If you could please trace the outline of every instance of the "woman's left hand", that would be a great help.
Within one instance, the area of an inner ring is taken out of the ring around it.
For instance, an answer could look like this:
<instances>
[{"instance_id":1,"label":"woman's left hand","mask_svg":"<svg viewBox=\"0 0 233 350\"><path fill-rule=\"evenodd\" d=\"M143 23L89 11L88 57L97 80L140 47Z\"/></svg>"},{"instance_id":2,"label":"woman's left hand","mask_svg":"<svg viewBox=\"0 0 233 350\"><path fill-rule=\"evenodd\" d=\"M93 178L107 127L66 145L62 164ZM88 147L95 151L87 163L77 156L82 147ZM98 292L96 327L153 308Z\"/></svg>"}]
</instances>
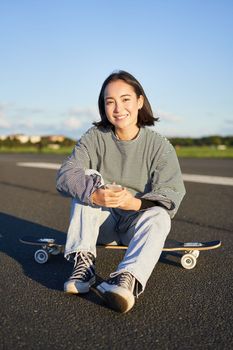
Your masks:
<instances>
[{"instance_id":1,"label":"woman's left hand","mask_svg":"<svg viewBox=\"0 0 233 350\"><path fill-rule=\"evenodd\" d=\"M124 195L119 203L118 208L125 210L136 210L136 211L140 209L141 205L141 200L137 198L133 197L133 196L126 188L124 191Z\"/></svg>"}]
</instances>

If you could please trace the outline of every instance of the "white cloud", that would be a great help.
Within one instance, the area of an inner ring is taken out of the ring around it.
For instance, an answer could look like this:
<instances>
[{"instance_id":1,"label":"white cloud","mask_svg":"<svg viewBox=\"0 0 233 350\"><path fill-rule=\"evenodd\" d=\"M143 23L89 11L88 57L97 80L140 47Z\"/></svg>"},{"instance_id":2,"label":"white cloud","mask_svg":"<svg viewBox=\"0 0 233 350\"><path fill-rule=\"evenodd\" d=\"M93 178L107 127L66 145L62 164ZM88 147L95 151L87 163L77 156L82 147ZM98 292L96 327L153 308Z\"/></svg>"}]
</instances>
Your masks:
<instances>
[{"instance_id":1,"label":"white cloud","mask_svg":"<svg viewBox=\"0 0 233 350\"><path fill-rule=\"evenodd\" d=\"M35 107L16 107L14 110L15 113L20 114L34 115L35 114L44 114L46 111L44 109Z\"/></svg>"},{"instance_id":2,"label":"white cloud","mask_svg":"<svg viewBox=\"0 0 233 350\"><path fill-rule=\"evenodd\" d=\"M33 129L37 127L36 123L34 122L30 119L22 119L22 120L18 122L18 127L20 127L28 129Z\"/></svg>"},{"instance_id":3,"label":"white cloud","mask_svg":"<svg viewBox=\"0 0 233 350\"><path fill-rule=\"evenodd\" d=\"M71 107L66 114L67 115L72 118L75 118L79 120L82 125L88 123L99 120L99 115L97 109L93 107L94 108L89 107L85 108Z\"/></svg>"},{"instance_id":4,"label":"white cloud","mask_svg":"<svg viewBox=\"0 0 233 350\"><path fill-rule=\"evenodd\" d=\"M89 107L85 108L74 107L71 107L68 111L68 115L86 119L94 121L97 117L98 119L98 114L97 109L93 107L94 108Z\"/></svg>"},{"instance_id":5,"label":"white cloud","mask_svg":"<svg viewBox=\"0 0 233 350\"><path fill-rule=\"evenodd\" d=\"M1 114L1 111L0 113L0 128L6 129L10 129L12 125L11 124L5 117L5 116Z\"/></svg>"},{"instance_id":6,"label":"white cloud","mask_svg":"<svg viewBox=\"0 0 233 350\"><path fill-rule=\"evenodd\" d=\"M5 133L9 134L14 133L22 133L30 135L33 134L42 134L40 135L61 133L67 136L71 135L76 139L76 135L80 135L90 127L91 127L93 121L99 120L98 112L96 108L84 108L72 107L65 112L61 113L54 111L47 111L41 108L34 108L26 106L18 106L13 103L0 103L0 134Z\"/></svg>"},{"instance_id":7,"label":"white cloud","mask_svg":"<svg viewBox=\"0 0 233 350\"><path fill-rule=\"evenodd\" d=\"M11 103L0 103L0 111L6 110L10 108L12 108L13 104Z\"/></svg>"},{"instance_id":8,"label":"white cloud","mask_svg":"<svg viewBox=\"0 0 233 350\"><path fill-rule=\"evenodd\" d=\"M6 105L0 104L0 128L7 129L11 128L11 124L7 119L5 112Z\"/></svg>"},{"instance_id":9,"label":"white cloud","mask_svg":"<svg viewBox=\"0 0 233 350\"><path fill-rule=\"evenodd\" d=\"M68 116L68 118L63 121L62 124L63 127L68 130L75 130L88 128L92 123L93 122L99 120L99 116L97 110L94 108L83 108L73 107L68 110L68 112L63 114Z\"/></svg>"},{"instance_id":10,"label":"white cloud","mask_svg":"<svg viewBox=\"0 0 233 350\"><path fill-rule=\"evenodd\" d=\"M232 125L233 123L233 119L226 119L224 122L229 125Z\"/></svg>"},{"instance_id":11,"label":"white cloud","mask_svg":"<svg viewBox=\"0 0 233 350\"><path fill-rule=\"evenodd\" d=\"M32 120L32 116L35 114L41 114L45 112L41 108L25 107L20 107L15 104L11 102L7 102L9 103L0 103L0 128L4 129L8 129L6 130L11 133L22 132L27 132L27 130L36 130L38 125L33 121ZM37 119L40 117L36 117Z\"/></svg>"},{"instance_id":12,"label":"white cloud","mask_svg":"<svg viewBox=\"0 0 233 350\"><path fill-rule=\"evenodd\" d=\"M65 129L71 130L75 129L79 129L82 125L82 120L81 122L78 118L72 117L71 117L67 119L63 122L63 127L64 125Z\"/></svg>"},{"instance_id":13,"label":"white cloud","mask_svg":"<svg viewBox=\"0 0 233 350\"><path fill-rule=\"evenodd\" d=\"M157 116L162 120L169 122L176 123L180 123L182 120L183 119L179 116L175 115L171 113L160 110L159 110L154 114Z\"/></svg>"}]
</instances>

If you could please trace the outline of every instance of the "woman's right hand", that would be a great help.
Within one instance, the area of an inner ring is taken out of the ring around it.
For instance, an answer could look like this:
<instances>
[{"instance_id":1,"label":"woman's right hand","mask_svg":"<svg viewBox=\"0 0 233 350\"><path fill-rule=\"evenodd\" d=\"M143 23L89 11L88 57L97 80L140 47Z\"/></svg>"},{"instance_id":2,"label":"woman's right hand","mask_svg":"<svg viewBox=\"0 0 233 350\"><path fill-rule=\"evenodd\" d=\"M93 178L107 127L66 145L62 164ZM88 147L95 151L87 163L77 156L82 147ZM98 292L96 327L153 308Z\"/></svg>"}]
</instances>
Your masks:
<instances>
[{"instance_id":1,"label":"woman's right hand","mask_svg":"<svg viewBox=\"0 0 233 350\"><path fill-rule=\"evenodd\" d=\"M119 207L124 199L126 194L126 189L124 188L121 189L123 190L114 191L110 189L104 188L99 188L94 192L92 193L91 198L92 202L97 205L100 206L115 208Z\"/></svg>"}]
</instances>

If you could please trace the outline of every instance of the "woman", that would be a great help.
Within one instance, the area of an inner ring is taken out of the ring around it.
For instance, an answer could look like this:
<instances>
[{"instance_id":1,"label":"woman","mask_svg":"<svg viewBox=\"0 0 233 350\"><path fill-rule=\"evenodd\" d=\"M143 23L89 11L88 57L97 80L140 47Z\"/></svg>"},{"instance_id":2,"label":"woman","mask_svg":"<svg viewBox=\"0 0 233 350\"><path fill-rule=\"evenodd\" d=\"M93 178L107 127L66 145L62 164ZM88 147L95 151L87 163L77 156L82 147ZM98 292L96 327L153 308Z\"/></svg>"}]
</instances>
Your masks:
<instances>
[{"instance_id":1,"label":"woman","mask_svg":"<svg viewBox=\"0 0 233 350\"><path fill-rule=\"evenodd\" d=\"M185 192L178 160L174 149L168 140L145 126L152 126L157 120L153 115L150 104L140 83L130 74L124 71L118 71L111 74L104 82L101 89L98 102L101 121L97 123L83 135L76 145L71 156L63 163L58 173L57 182L58 191L73 198L70 222L65 250L65 257L69 259L74 256L74 270L64 286L65 293L87 293L95 281L96 244L123 244L128 246L125 256L114 272L110 274L110 278L96 287L109 307L121 312L127 312L132 308L138 295L144 291L147 282L160 256L166 238L170 230L171 219L177 211Z\"/></svg>"}]
</instances>

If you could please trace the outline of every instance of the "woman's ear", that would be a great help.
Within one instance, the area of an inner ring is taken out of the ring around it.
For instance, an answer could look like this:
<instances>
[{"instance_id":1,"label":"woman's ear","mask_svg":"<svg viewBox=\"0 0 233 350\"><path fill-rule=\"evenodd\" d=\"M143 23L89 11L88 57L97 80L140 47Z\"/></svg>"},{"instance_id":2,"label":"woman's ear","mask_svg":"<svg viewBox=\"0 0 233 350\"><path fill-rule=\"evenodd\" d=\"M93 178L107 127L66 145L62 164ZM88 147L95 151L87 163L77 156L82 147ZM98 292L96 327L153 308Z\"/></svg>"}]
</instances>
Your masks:
<instances>
[{"instance_id":1,"label":"woman's ear","mask_svg":"<svg viewBox=\"0 0 233 350\"><path fill-rule=\"evenodd\" d=\"M142 108L144 103L144 99L143 95L140 95L138 99L138 109L141 109Z\"/></svg>"}]
</instances>

